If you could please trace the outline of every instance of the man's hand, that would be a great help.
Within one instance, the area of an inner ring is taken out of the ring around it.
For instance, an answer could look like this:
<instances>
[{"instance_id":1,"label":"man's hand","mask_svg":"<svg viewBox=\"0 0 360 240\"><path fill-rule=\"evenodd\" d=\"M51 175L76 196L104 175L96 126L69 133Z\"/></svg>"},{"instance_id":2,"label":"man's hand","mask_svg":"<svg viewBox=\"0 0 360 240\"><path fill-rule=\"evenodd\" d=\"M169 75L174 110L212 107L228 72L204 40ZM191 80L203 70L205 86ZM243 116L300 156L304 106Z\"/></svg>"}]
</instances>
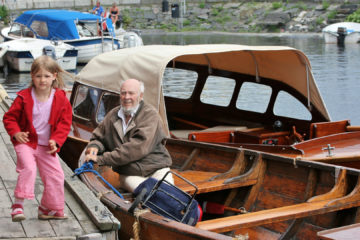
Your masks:
<instances>
[{"instance_id":1,"label":"man's hand","mask_svg":"<svg viewBox=\"0 0 360 240\"><path fill-rule=\"evenodd\" d=\"M15 134L14 135L13 137L20 143L25 143L29 142L29 132L19 132Z\"/></svg>"},{"instance_id":2,"label":"man's hand","mask_svg":"<svg viewBox=\"0 0 360 240\"><path fill-rule=\"evenodd\" d=\"M87 162L91 160L95 162L97 162L97 157L98 149L93 147L91 147L87 149L85 153L86 157L85 155L85 161Z\"/></svg>"},{"instance_id":3,"label":"man's hand","mask_svg":"<svg viewBox=\"0 0 360 240\"><path fill-rule=\"evenodd\" d=\"M49 145L50 151L46 151L50 154L52 154L56 152L58 148L56 144L56 141L52 139L49 140Z\"/></svg>"}]
</instances>

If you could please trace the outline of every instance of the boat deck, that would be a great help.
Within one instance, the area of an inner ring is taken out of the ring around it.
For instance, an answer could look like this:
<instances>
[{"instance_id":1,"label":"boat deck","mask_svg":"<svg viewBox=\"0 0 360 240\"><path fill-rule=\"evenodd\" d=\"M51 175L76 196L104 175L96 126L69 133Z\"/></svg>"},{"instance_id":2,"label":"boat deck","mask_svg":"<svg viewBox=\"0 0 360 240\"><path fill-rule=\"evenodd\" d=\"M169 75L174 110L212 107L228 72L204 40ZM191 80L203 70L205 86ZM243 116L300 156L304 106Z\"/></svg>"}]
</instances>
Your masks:
<instances>
[{"instance_id":1,"label":"boat deck","mask_svg":"<svg viewBox=\"0 0 360 240\"><path fill-rule=\"evenodd\" d=\"M16 154L4 127L2 121L3 116L10 102L5 100L0 103L0 115L1 119L0 128L0 160L1 164L0 173L0 238L3 239L70 239L117 239L117 231L120 227L120 223L100 201L81 181L78 177L72 178L73 173L69 167L61 160L65 176L65 197L66 201L65 212L69 218L65 220L38 220L37 215L37 209L40 201L43 188L41 180L38 175L36 182L35 193L36 196L34 200L26 200L24 206L24 211L27 219L21 222L12 222L10 214L11 212L11 206L14 200L13 194L17 179L16 166Z\"/></svg>"}]
</instances>

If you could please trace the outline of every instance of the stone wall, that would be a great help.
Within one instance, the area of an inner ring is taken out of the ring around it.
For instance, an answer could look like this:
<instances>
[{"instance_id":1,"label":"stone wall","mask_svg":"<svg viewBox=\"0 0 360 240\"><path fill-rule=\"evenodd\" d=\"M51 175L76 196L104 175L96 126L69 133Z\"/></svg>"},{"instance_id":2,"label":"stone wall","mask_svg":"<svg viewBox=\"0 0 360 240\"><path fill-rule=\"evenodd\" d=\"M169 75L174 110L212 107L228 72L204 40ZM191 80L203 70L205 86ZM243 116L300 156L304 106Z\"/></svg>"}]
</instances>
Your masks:
<instances>
[{"instance_id":1,"label":"stone wall","mask_svg":"<svg viewBox=\"0 0 360 240\"><path fill-rule=\"evenodd\" d=\"M110 6L115 1L119 7L123 20L123 24L125 28L139 29L143 30L182 31L215 31L238 32L320 32L322 28L331 23L343 21L347 15L357 10L359 6L358 0L348 0L346 5L341 1L326 0L304 1L287 0L286 2L280 0L276 1L247 1L211 0L107 0L100 0L102 5L106 7ZM51 8L58 8L73 9L81 11L89 11L97 0L3 0L13 17L28 9ZM163 8L163 1L166 1L168 8L165 12ZM173 5L177 3L177 10ZM350 1L356 1L351 5Z\"/></svg>"},{"instance_id":2,"label":"stone wall","mask_svg":"<svg viewBox=\"0 0 360 240\"><path fill-rule=\"evenodd\" d=\"M9 9L14 10L20 10L44 8L62 8L85 9L89 8L95 5L96 0L2 0L2 4L5 4ZM157 5L161 7L163 0L99 0L103 6L110 6L114 2L121 6L129 5L130 6L144 6ZM238 3L240 1L220 0L165 0L170 3L168 4L185 2L187 4L202 3L207 4L224 3L222 4L233 3ZM322 3L324 0L305 0L301 1L295 0L288 0L285 2L290 3L304 2L315 3ZM327 2L340 4L345 2L342 0L326 0ZM347 0L346 3L358 3L358 0ZM264 2L260 0L256 0L254 1L242 1L239 3L253 2ZM270 0L266 2L283 2L280 0Z\"/></svg>"}]
</instances>

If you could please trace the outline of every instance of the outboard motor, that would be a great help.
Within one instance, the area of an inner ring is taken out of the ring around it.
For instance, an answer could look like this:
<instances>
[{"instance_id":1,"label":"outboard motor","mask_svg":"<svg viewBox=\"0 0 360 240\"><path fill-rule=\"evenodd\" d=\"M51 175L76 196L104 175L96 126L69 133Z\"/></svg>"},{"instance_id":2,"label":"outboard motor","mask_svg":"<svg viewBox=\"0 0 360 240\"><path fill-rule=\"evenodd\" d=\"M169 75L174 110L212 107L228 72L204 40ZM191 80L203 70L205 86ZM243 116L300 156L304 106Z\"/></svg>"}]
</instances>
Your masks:
<instances>
[{"instance_id":1,"label":"outboard motor","mask_svg":"<svg viewBox=\"0 0 360 240\"><path fill-rule=\"evenodd\" d=\"M340 45L344 45L344 41L347 34L347 30L346 27L338 27L337 34L338 34L337 39L337 44Z\"/></svg>"},{"instance_id":2,"label":"outboard motor","mask_svg":"<svg viewBox=\"0 0 360 240\"><path fill-rule=\"evenodd\" d=\"M55 48L52 46L45 46L43 49L43 55L46 55L52 57L55 61L56 59L56 55Z\"/></svg>"}]
</instances>

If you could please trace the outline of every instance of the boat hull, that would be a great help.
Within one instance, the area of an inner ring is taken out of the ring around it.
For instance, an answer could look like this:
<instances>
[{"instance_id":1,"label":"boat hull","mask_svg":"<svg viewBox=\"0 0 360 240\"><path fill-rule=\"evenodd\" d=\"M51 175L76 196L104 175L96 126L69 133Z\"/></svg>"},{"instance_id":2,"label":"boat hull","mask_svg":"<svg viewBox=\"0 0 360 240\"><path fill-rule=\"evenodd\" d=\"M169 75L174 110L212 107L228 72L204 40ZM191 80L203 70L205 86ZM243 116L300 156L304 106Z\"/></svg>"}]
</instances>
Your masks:
<instances>
[{"instance_id":1,"label":"boat hull","mask_svg":"<svg viewBox=\"0 0 360 240\"><path fill-rule=\"evenodd\" d=\"M360 32L353 32L355 33L351 33L345 36L344 41L344 43L348 44L355 43L359 43L360 41ZM337 44L338 42L338 38L336 33L328 32L324 32L323 35L325 43L333 44Z\"/></svg>"},{"instance_id":2,"label":"boat hull","mask_svg":"<svg viewBox=\"0 0 360 240\"><path fill-rule=\"evenodd\" d=\"M17 57L22 53L20 52L13 52L11 51L6 54L6 60L12 70L14 70L18 72L30 72L32 63L33 63L34 59L33 57L28 58L24 57ZM59 65L65 70L69 71L73 71L76 70L77 62L77 56L71 56L69 57L64 57L57 59L56 60ZM30 52L25 52L26 55L31 54Z\"/></svg>"},{"instance_id":3,"label":"boat hull","mask_svg":"<svg viewBox=\"0 0 360 240\"><path fill-rule=\"evenodd\" d=\"M164 235L168 239L232 239L237 236L248 237L252 239L277 239L287 236L296 239L316 239L317 232L344 224L355 223L343 214L356 214L360 203L358 193L358 171L347 170L336 173L336 167L320 163L299 161L295 163L292 158L283 158L251 151L199 143L175 140L168 140L167 147L174 161L172 169L176 171L198 186L197 198L200 202L205 201L215 202L227 205L235 209L243 207L247 212L243 214L235 214L229 211L222 215L206 215L203 221L199 222L195 227L176 222L144 210L136 217L128 212L133 196L123 192L125 201L112 192L92 173L85 173L80 176L85 184L96 194L100 194L102 201L107 205L122 224L119 234L120 239L128 239L137 234L143 239L162 239ZM117 175L109 168L104 169L101 167L96 169L110 182L116 183ZM190 157L195 148L199 150L193 161L193 167L181 170L184 165L183 159ZM200 179L200 174L211 174L207 168L216 169L218 178ZM233 176L229 174L238 163L242 166L240 171ZM190 190L175 179L175 184L186 192ZM237 163L233 154L245 157ZM343 189L342 193L330 194L340 187ZM140 227L134 230L133 223L137 220ZM215 186L221 178L224 184ZM209 166L203 164L207 159ZM340 222L339 216L345 217ZM83 160L82 156L79 163L81 165Z\"/></svg>"},{"instance_id":4,"label":"boat hull","mask_svg":"<svg viewBox=\"0 0 360 240\"><path fill-rule=\"evenodd\" d=\"M78 51L76 48L70 45L63 42L56 41L52 41L40 39L28 38L23 38L4 42L0 46L2 54L0 54L2 62L1 66L5 66L19 72L29 72L34 59L42 55L48 55L54 58L62 68L68 71L76 70Z\"/></svg>"},{"instance_id":5,"label":"boat hull","mask_svg":"<svg viewBox=\"0 0 360 240\"><path fill-rule=\"evenodd\" d=\"M108 52L119 49L120 47L119 41L117 39L107 38L101 39L103 38L100 37L91 39L83 40L72 40L64 41L64 42L77 48L78 50L78 57L77 62L80 64L85 64L91 60L94 57L102 53L107 52Z\"/></svg>"},{"instance_id":6,"label":"boat hull","mask_svg":"<svg viewBox=\"0 0 360 240\"><path fill-rule=\"evenodd\" d=\"M102 53L111 51L116 50L120 48L120 43L118 39L109 37L101 38L103 37L98 37L94 38L83 39L73 40L67 40L61 41L72 46L78 49L77 57L76 61L80 64L85 64L91 60L94 57ZM4 41L9 41L19 39L19 38L4 37ZM66 67L71 65L72 63L73 62L65 64ZM71 69L77 69L75 68L77 67L73 68ZM67 61L69 60L64 60Z\"/></svg>"},{"instance_id":7,"label":"boat hull","mask_svg":"<svg viewBox=\"0 0 360 240\"><path fill-rule=\"evenodd\" d=\"M349 44L354 43L359 43L360 41L360 23L350 22L340 22L338 23L332 24L326 27L322 30L325 43Z\"/></svg>"}]
</instances>

